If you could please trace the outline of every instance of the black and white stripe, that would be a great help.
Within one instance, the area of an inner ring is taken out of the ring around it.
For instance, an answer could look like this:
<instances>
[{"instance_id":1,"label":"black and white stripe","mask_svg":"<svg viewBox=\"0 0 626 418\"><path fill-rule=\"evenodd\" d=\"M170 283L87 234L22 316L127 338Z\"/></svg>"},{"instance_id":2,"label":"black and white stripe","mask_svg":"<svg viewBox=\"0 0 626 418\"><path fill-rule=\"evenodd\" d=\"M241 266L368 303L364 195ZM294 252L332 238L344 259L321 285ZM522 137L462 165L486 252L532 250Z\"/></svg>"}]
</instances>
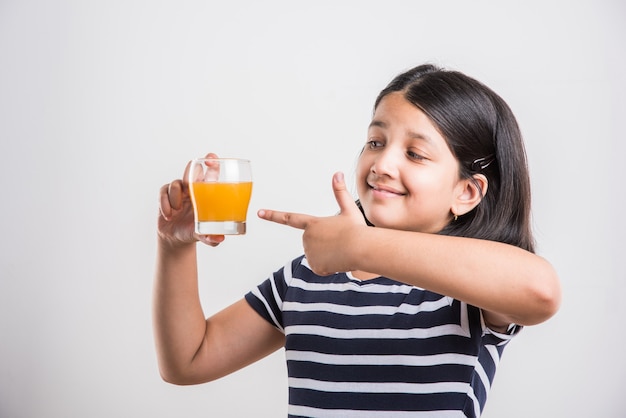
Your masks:
<instances>
[{"instance_id":1,"label":"black and white stripe","mask_svg":"<svg viewBox=\"0 0 626 418\"><path fill-rule=\"evenodd\" d=\"M457 300L382 277L362 282L345 273L322 277L316 275L309 269L305 258L300 257L275 273L245 297L251 306L286 335L285 352L289 375L289 416L366 417L424 416L433 417L478 417L482 411L504 346L521 327L513 326L507 335L495 333L485 327L480 310Z\"/></svg>"}]
</instances>

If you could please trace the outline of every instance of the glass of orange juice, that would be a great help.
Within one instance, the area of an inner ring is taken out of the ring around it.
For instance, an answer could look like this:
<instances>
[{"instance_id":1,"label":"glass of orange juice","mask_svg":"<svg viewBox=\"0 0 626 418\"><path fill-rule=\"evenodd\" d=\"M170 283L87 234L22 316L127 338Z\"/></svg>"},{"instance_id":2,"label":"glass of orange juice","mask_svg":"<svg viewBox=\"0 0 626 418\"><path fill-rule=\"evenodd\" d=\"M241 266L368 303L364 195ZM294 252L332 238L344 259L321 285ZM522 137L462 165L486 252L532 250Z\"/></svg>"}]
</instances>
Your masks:
<instances>
[{"instance_id":1,"label":"glass of orange juice","mask_svg":"<svg viewBox=\"0 0 626 418\"><path fill-rule=\"evenodd\" d=\"M201 158L192 161L189 170L189 185L195 220L195 232L202 235L238 235L246 233L246 218L252 190L252 177L250 161L245 159L229 158Z\"/></svg>"}]
</instances>

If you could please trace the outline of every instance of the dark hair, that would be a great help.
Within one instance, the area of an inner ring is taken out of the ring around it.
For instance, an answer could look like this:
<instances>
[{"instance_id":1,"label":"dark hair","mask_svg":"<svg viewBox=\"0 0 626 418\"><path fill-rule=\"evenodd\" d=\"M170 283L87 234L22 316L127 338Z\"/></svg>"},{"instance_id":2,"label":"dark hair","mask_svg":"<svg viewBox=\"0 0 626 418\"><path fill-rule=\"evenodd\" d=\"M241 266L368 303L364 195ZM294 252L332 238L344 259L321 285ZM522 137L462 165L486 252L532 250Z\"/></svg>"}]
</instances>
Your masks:
<instances>
[{"instance_id":1,"label":"dark hair","mask_svg":"<svg viewBox=\"0 0 626 418\"><path fill-rule=\"evenodd\" d=\"M485 175L488 181L488 190L479 204L471 211L445 226L439 234L486 239L511 244L534 253L534 241L531 230L530 217L531 198L530 193L530 182L525 151L521 132L512 111L502 98L482 83L457 71L451 71L427 64L414 68L394 78L388 86L382 90L375 102L375 109L385 96L393 92L402 92L407 100L424 112L437 128L446 141L452 153L459 160L461 178L471 178L478 173Z\"/></svg>"}]
</instances>

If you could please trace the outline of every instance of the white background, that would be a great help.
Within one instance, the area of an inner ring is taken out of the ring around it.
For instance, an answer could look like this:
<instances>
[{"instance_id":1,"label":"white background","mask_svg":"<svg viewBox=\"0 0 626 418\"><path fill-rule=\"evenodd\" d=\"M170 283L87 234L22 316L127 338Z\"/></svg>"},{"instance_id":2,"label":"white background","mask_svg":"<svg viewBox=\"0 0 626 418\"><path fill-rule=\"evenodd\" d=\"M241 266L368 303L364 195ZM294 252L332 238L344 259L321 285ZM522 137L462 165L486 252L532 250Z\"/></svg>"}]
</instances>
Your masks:
<instances>
[{"instance_id":1,"label":"white background","mask_svg":"<svg viewBox=\"0 0 626 418\"><path fill-rule=\"evenodd\" d=\"M553 262L563 282L564 298L560 312L549 322L527 329L507 347L484 417L625 417L623 391L626 384L624 270L617 260L624 257L624 121L626 114L626 8L620 0L494 2L480 1L284 1L0 0L0 417L278 417L286 415L286 382L282 351L218 382L192 387L176 387L159 380L151 331L151 300L158 188L181 174L188 159L210 152L253 160L255 179L248 236L231 238L217 249L199 248L202 299L207 315L235 300L300 251L300 232L260 221L253 214L262 207L327 215L337 211L330 186L332 172L343 170L350 181L377 93L398 73L423 62L433 62L462 71L486 83L503 96L515 111L526 139L534 190L534 222L539 253Z\"/></svg>"}]
</instances>

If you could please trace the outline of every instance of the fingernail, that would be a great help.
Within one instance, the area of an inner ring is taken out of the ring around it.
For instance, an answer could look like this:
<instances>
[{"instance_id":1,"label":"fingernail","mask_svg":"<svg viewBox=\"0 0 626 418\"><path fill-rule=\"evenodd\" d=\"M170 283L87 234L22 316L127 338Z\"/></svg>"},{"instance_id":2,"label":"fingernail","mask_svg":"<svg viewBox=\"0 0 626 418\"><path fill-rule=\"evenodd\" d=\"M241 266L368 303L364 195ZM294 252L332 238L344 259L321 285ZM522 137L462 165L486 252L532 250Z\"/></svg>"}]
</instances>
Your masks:
<instances>
[{"instance_id":1,"label":"fingernail","mask_svg":"<svg viewBox=\"0 0 626 418\"><path fill-rule=\"evenodd\" d=\"M336 181L339 182L343 182L344 180L344 176L343 172L337 172L336 175Z\"/></svg>"}]
</instances>

